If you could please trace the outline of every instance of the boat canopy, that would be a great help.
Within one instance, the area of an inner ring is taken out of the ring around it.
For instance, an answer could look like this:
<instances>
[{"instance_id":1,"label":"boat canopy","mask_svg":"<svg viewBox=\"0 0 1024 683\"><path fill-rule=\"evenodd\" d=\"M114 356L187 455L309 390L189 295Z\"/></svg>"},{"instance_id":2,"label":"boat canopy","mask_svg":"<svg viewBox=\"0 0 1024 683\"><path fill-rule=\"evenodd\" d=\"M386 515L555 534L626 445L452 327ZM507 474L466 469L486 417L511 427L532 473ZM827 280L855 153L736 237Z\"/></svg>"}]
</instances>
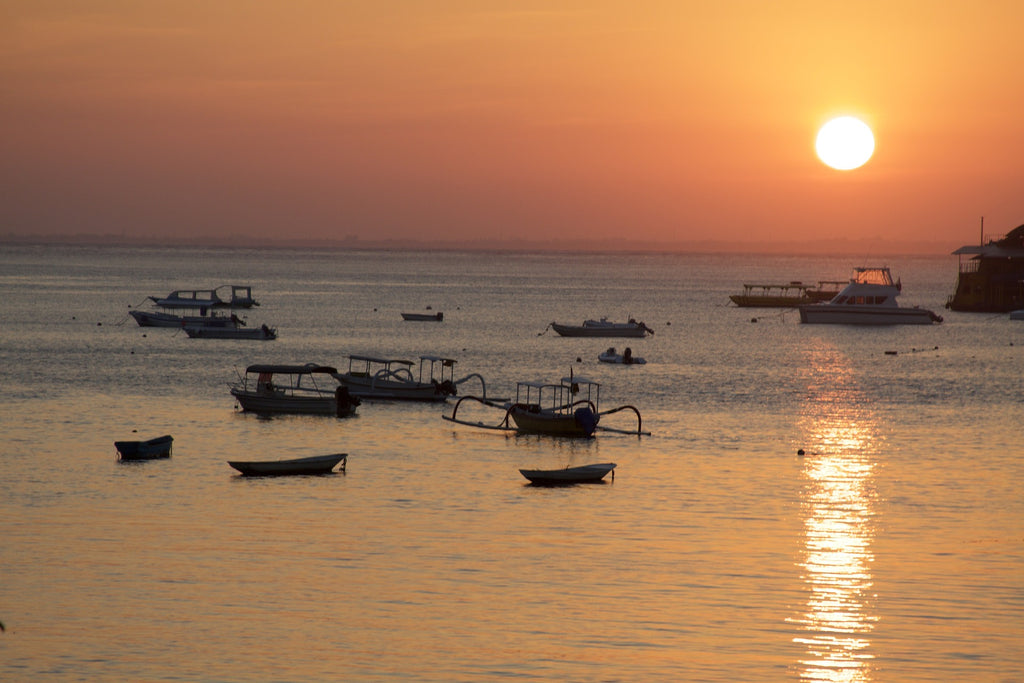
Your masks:
<instances>
[{"instance_id":1,"label":"boat canopy","mask_svg":"<svg viewBox=\"0 0 1024 683\"><path fill-rule=\"evenodd\" d=\"M311 363L302 365L258 364L247 366L246 373L275 374L310 374L317 373L332 374L337 373L337 369L330 366L324 366Z\"/></svg>"},{"instance_id":2,"label":"boat canopy","mask_svg":"<svg viewBox=\"0 0 1024 683\"><path fill-rule=\"evenodd\" d=\"M349 355L350 361L360 361L369 363L392 364L400 364L410 366L414 364L412 361L401 359L387 359L375 357L359 355Z\"/></svg>"}]
</instances>

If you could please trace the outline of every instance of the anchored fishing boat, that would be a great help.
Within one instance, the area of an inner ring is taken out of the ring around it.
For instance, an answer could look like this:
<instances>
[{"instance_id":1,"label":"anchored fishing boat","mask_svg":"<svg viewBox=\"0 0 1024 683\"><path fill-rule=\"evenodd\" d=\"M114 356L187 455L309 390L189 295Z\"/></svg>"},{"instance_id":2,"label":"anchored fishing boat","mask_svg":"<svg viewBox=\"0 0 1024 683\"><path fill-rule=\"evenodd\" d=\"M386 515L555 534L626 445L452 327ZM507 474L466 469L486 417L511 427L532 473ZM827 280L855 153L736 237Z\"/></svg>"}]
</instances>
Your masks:
<instances>
[{"instance_id":1,"label":"anchored fishing boat","mask_svg":"<svg viewBox=\"0 0 1024 683\"><path fill-rule=\"evenodd\" d=\"M349 395L348 390L338 385L331 379L337 371L334 367L310 364L302 365L256 364L247 367L245 376L231 386L230 392L245 411L261 414L319 414L343 417L353 414L359 403L358 399Z\"/></svg>"},{"instance_id":2,"label":"anchored fishing boat","mask_svg":"<svg viewBox=\"0 0 1024 683\"><path fill-rule=\"evenodd\" d=\"M530 381L517 383L515 401L502 403L475 396L465 396L455 404L450 416L442 415L443 419L456 423L474 427L530 434L582 438L592 437L597 430L629 434L650 435L642 430L642 419L639 410L631 405L625 405L606 411L599 409L600 384L588 379L571 375L557 383L534 382ZM479 421L467 420L458 416L459 410L465 400L504 410L504 416L497 424L489 425ZM625 410L631 411L636 415L637 425L635 430L623 430L599 425L601 418Z\"/></svg>"},{"instance_id":3,"label":"anchored fishing boat","mask_svg":"<svg viewBox=\"0 0 1024 683\"><path fill-rule=\"evenodd\" d=\"M227 461L230 466L246 476L276 476L317 475L330 474L334 472L334 467L341 463L338 471L345 472L347 463L347 454L330 454L302 458L268 461Z\"/></svg>"},{"instance_id":4,"label":"anchored fishing boat","mask_svg":"<svg viewBox=\"0 0 1024 683\"><path fill-rule=\"evenodd\" d=\"M209 326L203 325L197 326L185 325L186 334L191 338L208 339L238 339L273 340L277 338L277 330L264 324L256 328L227 327Z\"/></svg>"},{"instance_id":5,"label":"anchored fishing boat","mask_svg":"<svg viewBox=\"0 0 1024 683\"><path fill-rule=\"evenodd\" d=\"M486 390L484 379L476 372L458 380L454 380L455 359L430 355L420 356L418 376L413 375L414 362L403 359L390 359L360 355L350 355L348 372L332 375L355 397L373 400L395 400L441 402L456 394L458 385L475 378L480 380L485 396Z\"/></svg>"}]
</instances>

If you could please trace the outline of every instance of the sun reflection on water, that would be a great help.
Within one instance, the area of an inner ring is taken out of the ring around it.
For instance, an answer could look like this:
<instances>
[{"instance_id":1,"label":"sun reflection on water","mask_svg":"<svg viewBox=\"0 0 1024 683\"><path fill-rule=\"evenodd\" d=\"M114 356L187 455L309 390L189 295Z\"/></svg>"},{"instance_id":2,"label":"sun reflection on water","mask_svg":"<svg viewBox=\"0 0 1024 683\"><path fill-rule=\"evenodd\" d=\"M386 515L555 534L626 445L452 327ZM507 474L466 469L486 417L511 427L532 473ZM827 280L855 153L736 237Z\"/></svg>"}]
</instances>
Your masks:
<instances>
[{"instance_id":1,"label":"sun reflection on water","mask_svg":"<svg viewBox=\"0 0 1024 683\"><path fill-rule=\"evenodd\" d=\"M806 647L806 656L798 661L801 680L856 683L873 680L870 636L877 620L872 607L872 542L874 535L874 457L882 440L877 427L878 418L857 386L856 378L845 357L833 348L819 347L809 349L806 367L808 389L802 417L802 432L807 448L803 463L805 483L802 504L805 530L801 577L808 595L805 611L790 620L804 631L793 640Z\"/></svg>"}]
</instances>

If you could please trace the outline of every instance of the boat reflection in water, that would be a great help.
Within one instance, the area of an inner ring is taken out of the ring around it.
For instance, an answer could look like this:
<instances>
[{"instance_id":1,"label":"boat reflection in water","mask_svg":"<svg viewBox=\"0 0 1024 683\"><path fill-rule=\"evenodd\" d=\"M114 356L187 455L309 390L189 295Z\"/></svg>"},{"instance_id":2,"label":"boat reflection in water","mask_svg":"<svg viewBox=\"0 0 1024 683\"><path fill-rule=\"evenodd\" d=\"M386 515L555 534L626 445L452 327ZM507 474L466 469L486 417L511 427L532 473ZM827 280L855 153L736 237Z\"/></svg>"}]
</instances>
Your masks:
<instances>
[{"instance_id":1,"label":"boat reflection in water","mask_svg":"<svg viewBox=\"0 0 1024 683\"><path fill-rule=\"evenodd\" d=\"M801 504L805 529L803 554L799 564L807 596L805 611L789 620L803 630L793 641L806 647L806 655L798 664L802 681L862 682L874 680L870 637L877 619L873 609L872 543L875 532L875 503L874 480L875 461L883 440L877 429L877 419L842 353L828 347L809 350L807 402L802 419L806 453L803 457L804 491Z\"/></svg>"}]
</instances>

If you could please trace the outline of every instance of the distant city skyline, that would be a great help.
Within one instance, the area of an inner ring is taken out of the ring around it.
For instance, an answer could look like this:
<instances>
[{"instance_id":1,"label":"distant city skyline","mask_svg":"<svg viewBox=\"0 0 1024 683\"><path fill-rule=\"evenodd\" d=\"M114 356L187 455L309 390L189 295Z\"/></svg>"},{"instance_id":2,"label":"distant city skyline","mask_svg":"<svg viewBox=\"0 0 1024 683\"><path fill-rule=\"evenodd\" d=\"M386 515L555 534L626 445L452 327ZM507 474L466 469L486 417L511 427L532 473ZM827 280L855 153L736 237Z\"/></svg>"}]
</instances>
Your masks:
<instances>
[{"instance_id":1,"label":"distant city skyline","mask_svg":"<svg viewBox=\"0 0 1024 683\"><path fill-rule=\"evenodd\" d=\"M1024 92L1012 78L1012 66L1024 64L1024 47L1016 34L1024 18L1021 3L870 1L849 5L802 1L770 5L733 0L719 3L544 2L335 3L328 0L265 6L234 0L173 3L7 2L0 30L1 166L6 194L0 205L0 239L219 245L236 237L257 244L330 244L564 250L728 250L829 252L847 245L880 253L942 253L979 240L979 218L989 239L1024 223ZM815 155L815 135L827 119L846 114L861 118L875 133L875 154L860 168L841 172L825 166Z\"/></svg>"}]
</instances>

